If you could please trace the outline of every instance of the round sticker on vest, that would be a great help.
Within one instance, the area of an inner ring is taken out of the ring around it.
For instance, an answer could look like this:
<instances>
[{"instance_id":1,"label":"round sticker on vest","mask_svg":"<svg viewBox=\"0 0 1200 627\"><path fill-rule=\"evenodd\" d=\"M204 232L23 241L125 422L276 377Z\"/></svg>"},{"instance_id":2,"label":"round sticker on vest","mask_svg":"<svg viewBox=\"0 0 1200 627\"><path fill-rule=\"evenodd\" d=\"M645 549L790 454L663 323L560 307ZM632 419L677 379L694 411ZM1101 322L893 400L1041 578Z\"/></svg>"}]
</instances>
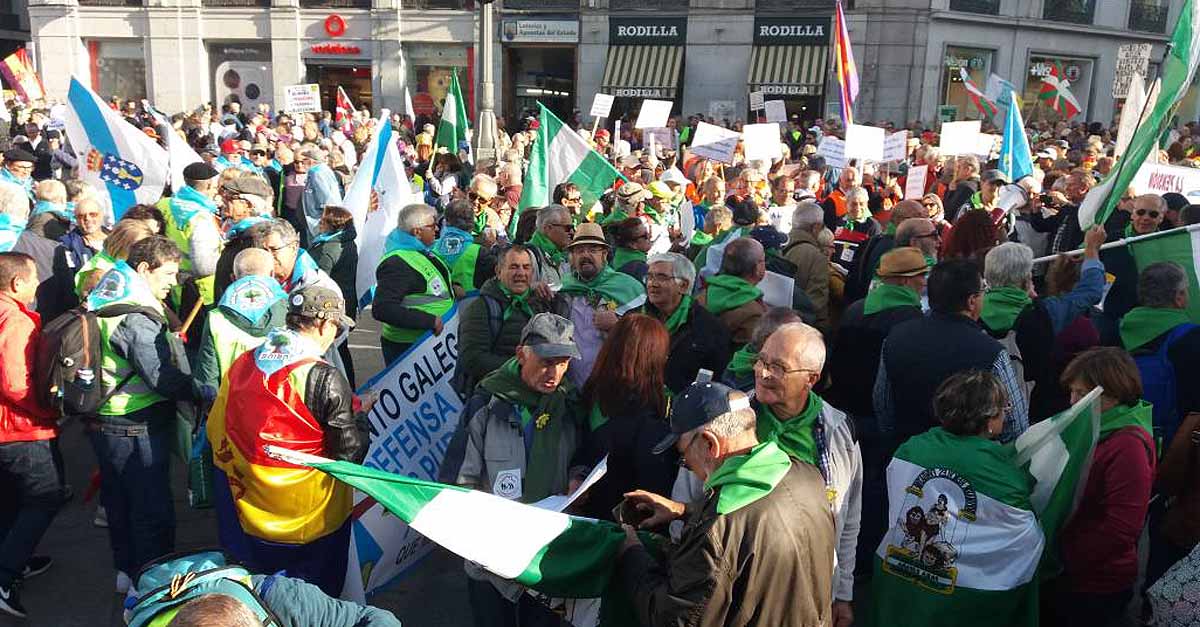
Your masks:
<instances>
[{"instance_id":1,"label":"round sticker on vest","mask_svg":"<svg viewBox=\"0 0 1200 627\"><path fill-rule=\"evenodd\" d=\"M512 500L519 499L522 495L521 469L517 468L498 472L495 479L493 487L493 493L504 498Z\"/></svg>"},{"instance_id":2,"label":"round sticker on vest","mask_svg":"<svg viewBox=\"0 0 1200 627\"><path fill-rule=\"evenodd\" d=\"M434 277L429 281L428 285L430 293L435 296L443 296L446 290L445 285L441 277Z\"/></svg>"}]
</instances>

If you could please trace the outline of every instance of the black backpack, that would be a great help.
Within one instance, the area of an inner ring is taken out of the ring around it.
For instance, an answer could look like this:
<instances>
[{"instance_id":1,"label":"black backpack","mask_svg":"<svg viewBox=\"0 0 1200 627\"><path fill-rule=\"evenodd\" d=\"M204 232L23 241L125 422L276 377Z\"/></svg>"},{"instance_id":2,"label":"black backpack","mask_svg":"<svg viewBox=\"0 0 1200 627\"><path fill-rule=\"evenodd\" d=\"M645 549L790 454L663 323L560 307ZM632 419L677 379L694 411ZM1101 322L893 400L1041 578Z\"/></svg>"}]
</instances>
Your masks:
<instances>
[{"instance_id":1,"label":"black backpack","mask_svg":"<svg viewBox=\"0 0 1200 627\"><path fill-rule=\"evenodd\" d=\"M135 312L142 313L160 321L162 316L149 307L134 305L116 305L107 307L101 312L90 311L82 305L62 314L43 327L36 355L33 375L35 391L41 402L64 415L94 416L103 405L133 377L133 372L122 379L108 394L104 394L102 382L102 340L98 321L100 317L113 317Z\"/></svg>"}]
</instances>

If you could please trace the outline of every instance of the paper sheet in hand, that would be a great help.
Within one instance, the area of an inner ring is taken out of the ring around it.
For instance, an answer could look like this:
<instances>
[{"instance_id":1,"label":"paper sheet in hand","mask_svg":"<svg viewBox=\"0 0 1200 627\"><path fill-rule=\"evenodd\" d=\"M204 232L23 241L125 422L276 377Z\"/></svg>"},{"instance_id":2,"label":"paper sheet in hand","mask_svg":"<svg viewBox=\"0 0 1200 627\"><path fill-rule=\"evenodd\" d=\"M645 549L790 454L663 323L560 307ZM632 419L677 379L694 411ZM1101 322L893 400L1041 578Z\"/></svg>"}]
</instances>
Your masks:
<instances>
[{"instance_id":1,"label":"paper sheet in hand","mask_svg":"<svg viewBox=\"0 0 1200 627\"><path fill-rule=\"evenodd\" d=\"M747 161L760 159L770 161L774 161L780 158L780 146L779 125L775 122L760 124L749 124L743 126L744 148L744 153Z\"/></svg>"},{"instance_id":2,"label":"paper sheet in hand","mask_svg":"<svg viewBox=\"0 0 1200 627\"><path fill-rule=\"evenodd\" d=\"M690 148L691 153L711 160L729 164L733 164L733 156L740 136L738 132L703 122L699 122L698 126Z\"/></svg>"},{"instance_id":3,"label":"paper sheet in hand","mask_svg":"<svg viewBox=\"0 0 1200 627\"><path fill-rule=\"evenodd\" d=\"M924 194L925 183L928 172L928 165L921 165L908 168L905 189L905 199L913 199L920 200Z\"/></svg>"},{"instance_id":4,"label":"paper sheet in hand","mask_svg":"<svg viewBox=\"0 0 1200 627\"><path fill-rule=\"evenodd\" d=\"M883 145L885 137L884 129L865 125L849 124L846 129L845 149L844 154L847 159L861 159L878 162L883 160Z\"/></svg>"},{"instance_id":5,"label":"paper sheet in hand","mask_svg":"<svg viewBox=\"0 0 1200 627\"><path fill-rule=\"evenodd\" d=\"M978 138L981 128L981 120L959 122L947 122L942 124L940 138L940 152L944 155L963 155L974 154L979 144Z\"/></svg>"},{"instance_id":6,"label":"paper sheet in hand","mask_svg":"<svg viewBox=\"0 0 1200 627\"><path fill-rule=\"evenodd\" d=\"M784 101L780 100L773 100L764 102L766 122L773 122L786 123L787 119L786 107Z\"/></svg>"},{"instance_id":7,"label":"paper sheet in hand","mask_svg":"<svg viewBox=\"0 0 1200 627\"><path fill-rule=\"evenodd\" d=\"M577 489L569 495L551 495L531 505L535 507L557 512L562 512L568 507L593 485L606 475L608 456L605 456L593 469Z\"/></svg>"},{"instance_id":8,"label":"paper sheet in hand","mask_svg":"<svg viewBox=\"0 0 1200 627\"><path fill-rule=\"evenodd\" d=\"M590 116L594 118L608 118L615 99L614 95L600 93L596 93L594 97L590 112Z\"/></svg>"},{"instance_id":9,"label":"paper sheet in hand","mask_svg":"<svg viewBox=\"0 0 1200 627\"><path fill-rule=\"evenodd\" d=\"M664 101L647 99L642 101L641 108L635 126L636 129L650 128L662 128L667 126L667 122L673 105L673 101Z\"/></svg>"}]
</instances>

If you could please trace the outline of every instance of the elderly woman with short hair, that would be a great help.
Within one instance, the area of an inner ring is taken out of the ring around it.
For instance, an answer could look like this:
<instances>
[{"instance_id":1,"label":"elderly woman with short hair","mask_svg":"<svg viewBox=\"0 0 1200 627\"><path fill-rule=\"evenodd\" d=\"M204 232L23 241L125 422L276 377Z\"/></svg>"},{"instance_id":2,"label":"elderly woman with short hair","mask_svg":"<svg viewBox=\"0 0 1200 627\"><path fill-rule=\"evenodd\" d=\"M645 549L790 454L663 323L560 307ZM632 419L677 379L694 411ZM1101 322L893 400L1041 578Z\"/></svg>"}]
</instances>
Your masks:
<instances>
[{"instance_id":1,"label":"elderly woman with short hair","mask_svg":"<svg viewBox=\"0 0 1200 627\"><path fill-rule=\"evenodd\" d=\"M442 317L453 306L454 298L451 288L451 270L430 248L439 233L437 212L430 206L422 204L410 204L399 210L398 225L387 237L384 254L376 270L377 285L372 310L374 318L383 323L380 341L385 363L391 363L429 330L438 335L442 330Z\"/></svg>"}]
</instances>

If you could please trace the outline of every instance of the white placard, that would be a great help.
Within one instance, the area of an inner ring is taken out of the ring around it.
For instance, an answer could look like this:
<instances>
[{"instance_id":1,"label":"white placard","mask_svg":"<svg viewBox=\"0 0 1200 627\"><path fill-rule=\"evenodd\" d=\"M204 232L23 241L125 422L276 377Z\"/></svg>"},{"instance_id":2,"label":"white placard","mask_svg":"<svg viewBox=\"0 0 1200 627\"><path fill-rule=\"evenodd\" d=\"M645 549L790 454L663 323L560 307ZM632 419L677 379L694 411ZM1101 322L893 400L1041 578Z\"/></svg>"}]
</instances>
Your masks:
<instances>
[{"instance_id":1,"label":"white placard","mask_svg":"<svg viewBox=\"0 0 1200 627\"><path fill-rule=\"evenodd\" d=\"M848 159L860 159L877 162L883 161L883 144L886 132L882 128L863 125L851 124L846 127L844 155Z\"/></svg>"},{"instance_id":2,"label":"white placard","mask_svg":"<svg viewBox=\"0 0 1200 627\"><path fill-rule=\"evenodd\" d=\"M981 128L981 120L958 122L946 122L942 124L940 136L940 154L945 155L959 155L974 154L979 144L978 138Z\"/></svg>"},{"instance_id":3,"label":"white placard","mask_svg":"<svg viewBox=\"0 0 1200 627\"><path fill-rule=\"evenodd\" d=\"M289 113L321 113L320 88L318 84L289 85L285 89L285 110Z\"/></svg>"},{"instance_id":4,"label":"white placard","mask_svg":"<svg viewBox=\"0 0 1200 627\"><path fill-rule=\"evenodd\" d=\"M611 112L615 97L609 94L599 93L595 94L591 108L590 115L593 118L608 118Z\"/></svg>"},{"instance_id":5,"label":"white placard","mask_svg":"<svg viewBox=\"0 0 1200 627\"><path fill-rule=\"evenodd\" d=\"M1190 192L1200 190L1200 169L1159 164L1145 163L1138 171L1131 184L1132 188L1139 194L1155 194L1159 195L1172 192L1186 195Z\"/></svg>"},{"instance_id":6,"label":"white placard","mask_svg":"<svg viewBox=\"0 0 1200 627\"><path fill-rule=\"evenodd\" d=\"M908 168L904 195L905 199L914 199L918 200L924 196L925 183L928 172L928 164L917 166L912 166Z\"/></svg>"},{"instance_id":7,"label":"white placard","mask_svg":"<svg viewBox=\"0 0 1200 627\"><path fill-rule=\"evenodd\" d=\"M751 161L759 159L770 161L775 161L781 157L779 127L776 122L757 124L748 124L743 126L744 154L747 161Z\"/></svg>"},{"instance_id":8,"label":"white placard","mask_svg":"<svg viewBox=\"0 0 1200 627\"><path fill-rule=\"evenodd\" d=\"M1119 47L1116 66L1112 88L1112 96L1119 99L1127 97L1131 81L1134 74L1139 74L1145 78L1147 74L1153 44L1147 43L1141 44L1124 44Z\"/></svg>"},{"instance_id":9,"label":"white placard","mask_svg":"<svg viewBox=\"0 0 1200 627\"><path fill-rule=\"evenodd\" d=\"M699 122L690 149L692 154L712 160L731 165L733 161L733 156L740 136L738 132L703 122Z\"/></svg>"},{"instance_id":10,"label":"white placard","mask_svg":"<svg viewBox=\"0 0 1200 627\"><path fill-rule=\"evenodd\" d=\"M673 101L666 101L647 99L642 101L641 108L635 124L635 129L666 127L669 116L673 105Z\"/></svg>"},{"instance_id":11,"label":"white placard","mask_svg":"<svg viewBox=\"0 0 1200 627\"><path fill-rule=\"evenodd\" d=\"M884 141L883 154L883 161L903 161L907 156L908 130L901 130L887 135Z\"/></svg>"},{"instance_id":12,"label":"white placard","mask_svg":"<svg viewBox=\"0 0 1200 627\"><path fill-rule=\"evenodd\" d=\"M754 91L749 94L750 109L753 111L759 111L765 109L764 92L760 91Z\"/></svg>"},{"instance_id":13,"label":"white placard","mask_svg":"<svg viewBox=\"0 0 1200 627\"><path fill-rule=\"evenodd\" d=\"M818 147L816 154L824 158L826 164L832 167L837 168L845 167L846 163L845 150L845 142L838 138L831 136L826 136L821 141Z\"/></svg>"},{"instance_id":14,"label":"white placard","mask_svg":"<svg viewBox=\"0 0 1200 627\"><path fill-rule=\"evenodd\" d=\"M771 122L786 123L787 119L786 106L783 100L772 100L764 102L765 108L765 116L767 122Z\"/></svg>"}]
</instances>

